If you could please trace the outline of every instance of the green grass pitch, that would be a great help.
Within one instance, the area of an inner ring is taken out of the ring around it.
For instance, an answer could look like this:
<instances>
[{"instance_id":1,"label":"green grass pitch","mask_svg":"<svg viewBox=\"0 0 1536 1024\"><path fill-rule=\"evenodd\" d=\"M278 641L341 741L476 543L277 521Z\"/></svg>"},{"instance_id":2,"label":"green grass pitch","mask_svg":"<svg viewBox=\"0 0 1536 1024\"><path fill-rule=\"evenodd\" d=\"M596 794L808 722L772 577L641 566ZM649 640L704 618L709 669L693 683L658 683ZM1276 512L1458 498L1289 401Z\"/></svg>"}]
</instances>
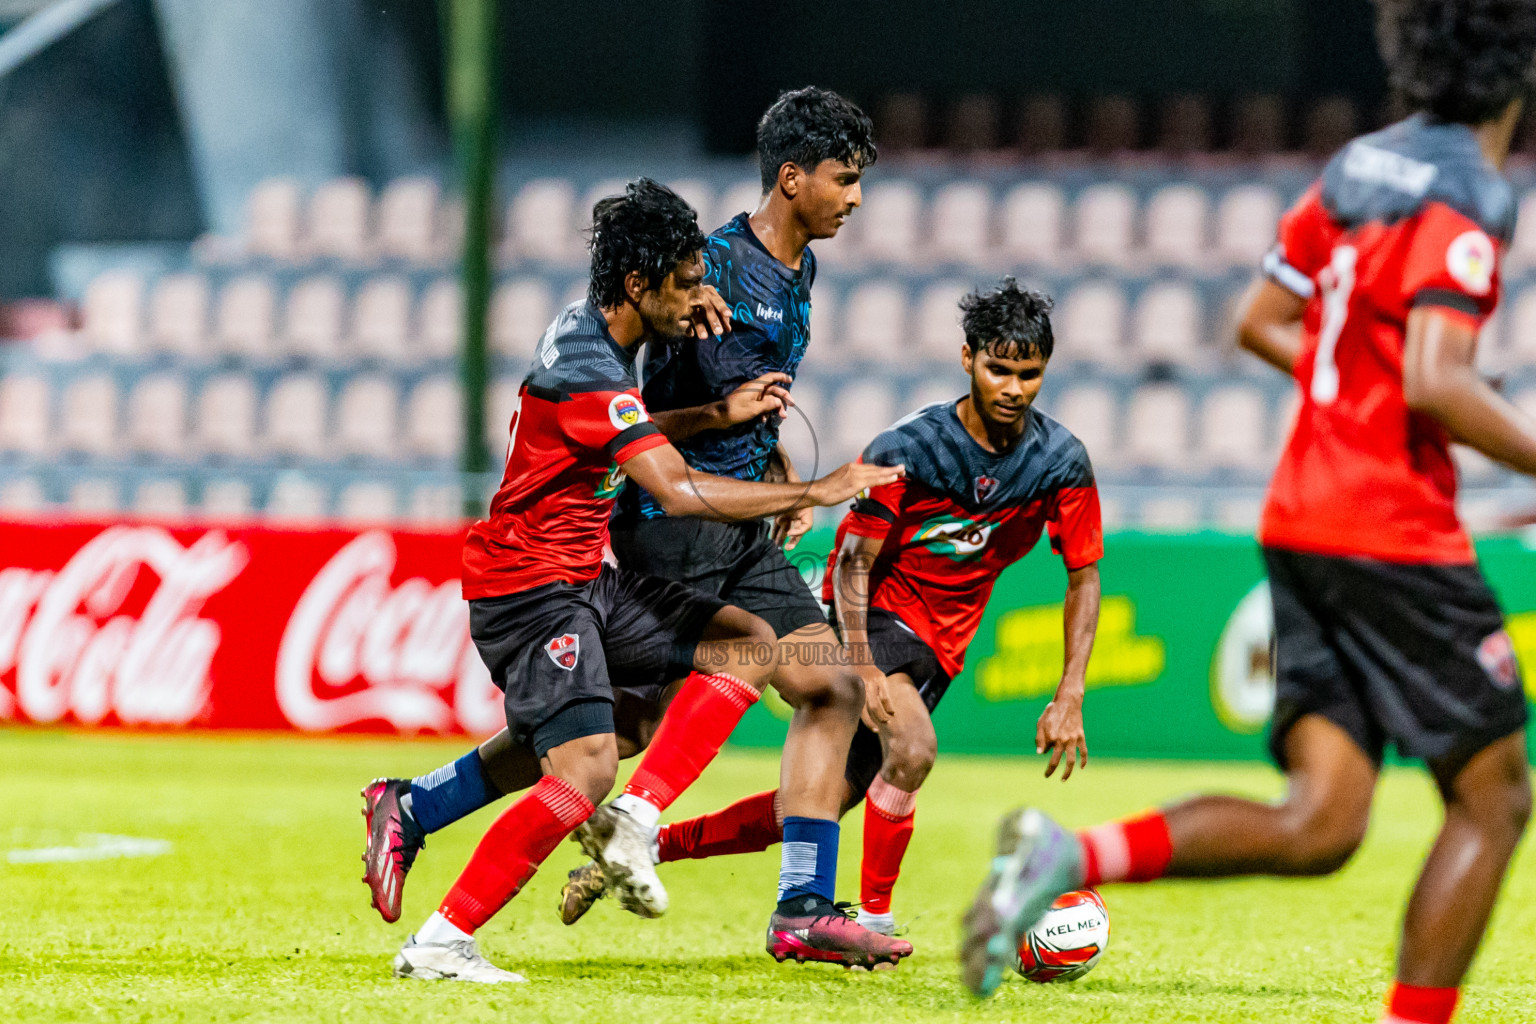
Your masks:
<instances>
[{"instance_id":1,"label":"green grass pitch","mask_svg":"<svg viewBox=\"0 0 1536 1024\"><path fill-rule=\"evenodd\" d=\"M1361 855L1337 878L1305 882L1253 881L1107 888L1114 939L1096 972L1071 985L1034 986L1014 978L987 1004L975 1004L958 985L954 961L958 916L984 869L994 819L1011 805L1033 801L1075 826L1122 814L1201 788L1273 796L1279 779L1260 765L1098 762L1067 784L1041 779L1038 761L942 757L918 802L918 825L894 907L918 952L896 972L857 974L826 966L777 965L763 954L763 933L776 879L777 853L665 866L672 910L662 921L641 921L604 902L576 927L564 929L553 914L558 886L579 853L567 843L480 938L492 961L530 976L529 985L498 988L394 981L388 961L409 930L429 913L491 818L486 811L433 837L408 882L404 921L387 927L369 907L361 884L359 786L377 773L408 774L435 766L462 748L452 743L135 736L0 730L6 851L81 844L92 833L170 841L171 851L155 857L35 864L0 857L0 1000L6 1019L22 1021L479 1021L688 1022L711 1021L901 1022L1314 1022L1373 1022L1390 970L1399 909L1438 820L1430 786L1417 771L1391 770L1379 792L1372 832ZM1536 1019L1536 866L1528 849L1515 867L1463 1004L1462 1024ZM695 814L774 783L776 758L761 752L726 752L670 814ZM840 892L856 895L861 813L853 814L844 833Z\"/></svg>"}]
</instances>

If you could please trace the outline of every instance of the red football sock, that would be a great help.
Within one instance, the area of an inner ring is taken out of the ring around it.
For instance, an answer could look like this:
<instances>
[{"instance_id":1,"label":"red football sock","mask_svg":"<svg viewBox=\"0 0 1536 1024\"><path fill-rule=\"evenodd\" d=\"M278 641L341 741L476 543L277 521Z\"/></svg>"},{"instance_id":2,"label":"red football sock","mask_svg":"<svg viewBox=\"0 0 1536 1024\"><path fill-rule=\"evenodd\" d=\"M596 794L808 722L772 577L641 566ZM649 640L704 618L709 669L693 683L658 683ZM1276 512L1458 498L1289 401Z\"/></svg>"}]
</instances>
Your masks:
<instances>
[{"instance_id":1,"label":"red football sock","mask_svg":"<svg viewBox=\"0 0 1536 1024\"><path fill-rule=\"evenodd\" d=\"M692 672L670 704L639 766L625 787L624 793L641 798L663 810L695 780L716 755L743 715L760 696L759 692L741 680L729 675Z\"/></svg>"},{"instance_id":2,"label":"red football sock","mask_svg":"<svg viewBox=\"0 0 1536 1024\"><path fill-rule=\"evenodd\" d=\"M782 840L783 820L777 789L747 797L713 813L663 826L658 834L659 860L663 862L762 851Z\"/></svg>"},{"instance_id":3,"label":"red football sock","mask_svg":"<svg viewBox=\"0 0 1536 1024\"><path fill-rule=\"evenodd\" d=\"M456 927L471 935L517 894L557 845L592 813L595 806L568 782L553 776L544 776L529 792L500 815L481 840L462 872L440 905L439 913Z\"/></svg>"},{"instance_id":4,"label":"red football sock","mask_svg":"<svg viewBox=\"0 0 1536 1024\"><path fill-rule=\"evenodd\" d=\"M1085 871L1084 886L1091 887L1108 882L1138 882L1149 881L1162 877L1172 858L1172 842L1167 821L1160 811L1152 811L1140 817L1098 826L1077 833L1082 848Z\"/></svg>"},{"instance_id":5,"label":"red football sock","mask_svg":"<svg viewBox=\"0 0 1536 1024\"><path fill-rule=\"evenodd\" d=\"M1394 981L1388 993L1387 1008L1382 1024L1449 1024L1453 1016L1459 996L1459 988L1433 988L1413 986Z\"/></svg>"},{"instance_id":6,"label":"red football sock","mask_svg":"<svg viewBox=\"0 0 1536 1024\"><path fill-rule=\"evenodd\" d=\"M861 875L861 909L873 914L890 913L892 892L899 876L901 864L914 829L916 792L906 792L877 776L866 794Z\"/></svg>"}]
</instances>

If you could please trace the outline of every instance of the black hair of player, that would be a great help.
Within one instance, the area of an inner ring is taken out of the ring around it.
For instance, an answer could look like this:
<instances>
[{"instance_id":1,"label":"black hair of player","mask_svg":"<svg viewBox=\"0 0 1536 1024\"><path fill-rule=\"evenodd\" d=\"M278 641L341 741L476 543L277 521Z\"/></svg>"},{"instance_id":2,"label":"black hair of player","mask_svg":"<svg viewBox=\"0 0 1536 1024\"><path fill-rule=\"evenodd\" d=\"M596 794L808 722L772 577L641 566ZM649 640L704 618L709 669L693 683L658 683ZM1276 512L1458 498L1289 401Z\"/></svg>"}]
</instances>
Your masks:
<instances>
[{"instance_id":1,"label":"black hair of player","mask_svg":"<svg viewBox=\"0 0 1536 1024\"><path fill-rule=\"evenodd\" d=\"M701 251L706 243L693 208L672 190L645 176L627 183L623 195L606 197L595 204L588 245L592 257L588 294L590 301L602 308L616 308L626 300L625 280L630 273L639 272L645 279L647 289L656 287L682 263Z\"/></svg>"},{"instance_id":2,"label":"black hair of player","mask_svg":"<svg viewBox=\"0 0 1536 1024\"><path fill-rule=\"evenodd\" d=\"M1496 117L1532 84L1532 63L1536 48L1536 0L1378 0L1378 44L1389 70L1392 87L1411 108L1448 122L1476 125Z\"/></svg>"},{"instance_id":3,"label":"black hair of player","mask_svg":"<svg viewBox=\"0 0 1536 1024\"><path fill-rule=\"evenodd\" d=\"M1006 276L993 289L972 291L960 301L966 345L974 356L986 350L1001 358L1049 360L1053 352L1054 338L1049 315L1053 307L1053 300L1042 292L1021 287L1013 276Z\"/></svg>"},{"instance_id":4,"label":"black hair of player","mask_svg":"<svg viewBox=\"0 0 1536 1024\"><path fill-rule=\"evenodd\" d=\"M846 163L861 170L875 162L877 155L872 121L858 106L831 90L809 86L782 93L763 115L757 126L757 147L763 191L774 188L782 164L792 163L808 173L814 172L821 162L829 159Z\"/></svg>"}]
</instances>

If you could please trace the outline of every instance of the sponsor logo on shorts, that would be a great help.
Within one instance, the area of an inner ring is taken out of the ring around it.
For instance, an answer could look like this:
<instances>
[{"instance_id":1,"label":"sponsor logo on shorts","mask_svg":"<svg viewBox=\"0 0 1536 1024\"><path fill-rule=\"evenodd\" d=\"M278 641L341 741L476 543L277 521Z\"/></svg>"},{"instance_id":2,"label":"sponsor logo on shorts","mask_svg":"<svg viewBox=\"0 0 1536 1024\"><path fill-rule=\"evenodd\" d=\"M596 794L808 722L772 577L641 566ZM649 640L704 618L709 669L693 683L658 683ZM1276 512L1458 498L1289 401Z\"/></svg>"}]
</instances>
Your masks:
<instances>
[{"instance_id":1,"label":"sponsor logo on shorts","mask_svg":"<svg viewBox=\"0 0 1536 1024\"><path fill-rule=\"evenodd\" d=\"M647 420L648 416L641 402L630 394L618 394L611 400L608 410L610 421L616 430L624 430Z\"/></svg>"},{"instance_id":2,"label":"sponsor logo on shorts","mask_svg":"<svg viewBox=\"0 0 1536 1024\"><path fill-rule=\"evenodd\" d=\"M1477 649L1477 660L1496 686L1505 689L1513 688L1519 681L1519 670L1513 645L1507 632L1501 629L1484 638Z\"/></svg>"},{"instance_id":3,"label":"sponsor logo on shorts","mask_svg":"<svg viewBox=\"0 0 1536 1024\"><path fill-rule=\"evenodd\" d=\"M1485 296L1491 292L1496 259L1494 245L1487 235L1480 231L1472 230L1457 236L1449 245L1446 255L1447 270L1451 277L1471 294L1475 296Z\"/></svg>"},{"instance_id":4,"label":"sponsor logo on shorts","mask_svg":"<svg viewBox=\"0 0 1536 1024\"><path fill-rule=\"evenodd\" d=\"M544 645L544 651L557 666L567 671L572 671L578 662L580 641L577 634L568 633L554 638Z\"/></svg>"}]
</instances>

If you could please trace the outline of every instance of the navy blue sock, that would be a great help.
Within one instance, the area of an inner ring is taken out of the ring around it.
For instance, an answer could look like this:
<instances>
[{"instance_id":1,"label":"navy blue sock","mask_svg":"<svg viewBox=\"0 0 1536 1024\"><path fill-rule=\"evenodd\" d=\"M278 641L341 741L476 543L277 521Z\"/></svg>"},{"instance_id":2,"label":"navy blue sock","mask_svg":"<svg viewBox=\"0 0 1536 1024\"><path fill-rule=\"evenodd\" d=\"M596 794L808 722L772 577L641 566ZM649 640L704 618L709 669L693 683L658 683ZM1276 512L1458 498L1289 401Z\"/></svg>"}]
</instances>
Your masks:
<instances>
[{"instance_id":1,"label":"navy blue sock","mask_svg":"<svg viewBox=\"0 0 1536 1024\"><path fill-rule=\"evenodd\" d=\"M830 902L834 899L840 830L838 821L792 816L784 818L779 889L780 903L801 897L814 896Z\"/></svg>"},{"instance_id":2,"label":"navy blue sock","mask_svg":"<svg viewBox=\"0 0 1536 1024\"><path fill-rule=\"evenodd\" d=\"M411 811L424 833L432 833L493 802L501 795L489 778L477 747L452 763L411 780Z\"/></svg>"}]
</instances>

